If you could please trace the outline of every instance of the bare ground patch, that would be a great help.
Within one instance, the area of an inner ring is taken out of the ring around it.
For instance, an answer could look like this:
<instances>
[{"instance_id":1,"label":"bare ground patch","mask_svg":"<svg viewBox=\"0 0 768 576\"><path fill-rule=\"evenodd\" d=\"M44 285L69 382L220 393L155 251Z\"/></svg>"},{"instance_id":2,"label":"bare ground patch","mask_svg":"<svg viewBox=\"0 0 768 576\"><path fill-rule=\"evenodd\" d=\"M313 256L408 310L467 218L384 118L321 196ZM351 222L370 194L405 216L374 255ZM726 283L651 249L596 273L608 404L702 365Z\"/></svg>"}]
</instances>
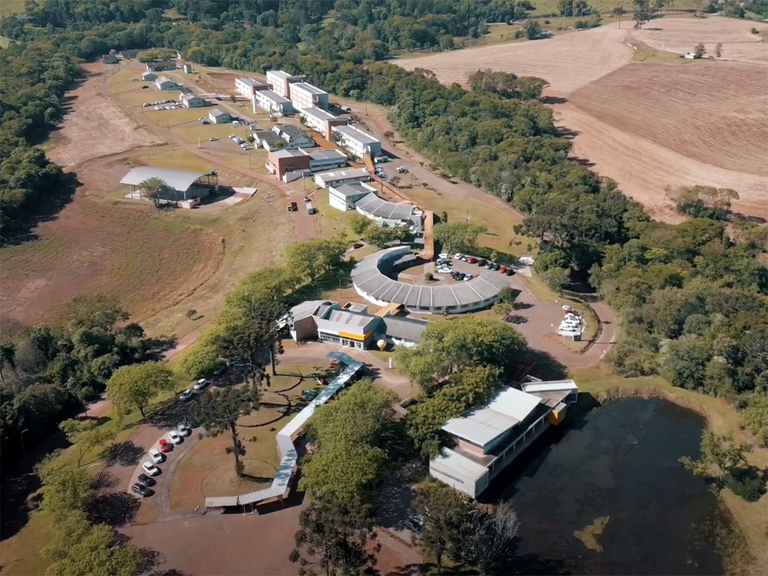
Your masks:
<instances>
[{"instance_id":1,"label":"bare ground patch","mask_svg":"<svg viewBox=\"0 0 768 576\"><path fill-rule=\"evenodd\" d=\"M65 168L77 165L87 160L126 151L137 147L162 143L161 139L144 129L139 127L123 113L115 103L97 93L96 83L105 72L105 64L92 64L84 66L89 77L82 85L68 94L70 110L65 117L60 130L53 135L53 146L47 156L54 162Z\"/></svg>"},{"instance_id":2,"label":"bare ground patch","mask_svg":"<svg viewBox=\"0 0 768 576\"><path fill-rule=\"evenodd\" d=\"M564 95L617 69L631 61L634 51L625 44L626 29L615 26L605 26L583 32L566 34L547 39L446 52L427 56L393 61L397 65L409 70L424 68L432 70L443 83L448 84L455 82L465 85L469 76L478 69L490 68L496 70L512 72L518 75L531 75L541 77L550 82L549 94Z\"/></svg>"}]
</instances>

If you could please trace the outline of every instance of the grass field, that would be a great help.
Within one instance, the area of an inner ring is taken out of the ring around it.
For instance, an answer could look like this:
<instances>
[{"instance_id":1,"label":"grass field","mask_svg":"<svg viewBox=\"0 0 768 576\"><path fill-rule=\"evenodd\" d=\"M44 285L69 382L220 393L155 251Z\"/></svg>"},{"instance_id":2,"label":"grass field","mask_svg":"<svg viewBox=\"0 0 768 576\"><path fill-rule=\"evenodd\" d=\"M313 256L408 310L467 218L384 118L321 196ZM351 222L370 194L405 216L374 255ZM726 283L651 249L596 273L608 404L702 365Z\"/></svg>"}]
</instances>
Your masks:
<instances>
[{"instance_id":1,"label":"grass field","mask_svg":"<svg viewBox=\"0 0 768 576\"><path fill-rule=\"evenodd\" d=\"M484 224L488 229L488 233L481 236L479 244L502 252L520 256L534 254L527 247L531 240L514 232L513 227L517 222L511 220L509 215L496 210L491 206L476 202L464 200L450 200L439 196L433 191L420 186L403 191L420 206L428 210L432 210L439 216L443 210L448 213L448 222L464 221L468 218L470 222Z\"/></svg>"},{"instance_id":2,"label":"grass field","mask_svg":"<svg viewBox=\"0 0 768 576\"><path fill-rule=\"evenodd\" d=\"M152 109L148 109L143 111L144 116L149 120L164 127L173 127L193 121L197 121L201 117L205 117L208 113L208 109L192 108L183 108L174 110L162 110L156 111ZM167 91L158 93L158 100L167 98L174 99L178 97L178 92L173 92Z\"/></svg>"},{"instance_id":3,"label":"grass field","mask_svg":"<svg viewBox=\"0 0 768 576\"><path fill-rule=\"evenodd\" d=\"M40 551L50 537L50 529L47 516L40 512L32 512L26 525L12 537L0 542L0 556L3 566L3 574L9 576L19 576L42 575L50 563L40 555Z\"/></svg>"},{"instance_id":4,"label":"grass field","mask_svg":"<svg viewBox=\"0 0 768 576\"><path fill-rule=\"evenodd\" d=\"M615 7L622 6L626 12L632 10L633 6L630 2L626 2L611 0L590 0L589 5L605 16L609 15ZM558 8L559 0L532 0L535 10L531 12L535 16L549 15L552 14L559 15L559 10ZM672 8L681 10L690 9L695 10L703 7L707 3L701 0L676 0Z\"/></svg>"},{"instance_id":5,"label":"grass field","mask_svg":"<svg viewBox=\"0 0 768 576\"><path fill-rule=\"evenodd\" d=\"M307 185L306 196L314 192L312 199L312 203L317 209L323 236L327 237L334 236L344 233L350 241L358 240L359 236L352 230L351 225L357 212L353 210L344 212L330 206L329 201L329 195L327 190L319 188L309 179ZM293 183L295 189L303 192L302 184L298 181ZM305 207L299 206L300 210Z\"/></svg>"},{"instance_id":6,"label":"grass field","mask_svg":"<svg viewBox=\"0 0 768 576\"><path fill-rule=\"evenodd\" d=\"M248 131L241 127L235 127L230 124L203 124L196 122L193 124L175 126L172 131L183 138L187 142L192 143L196 143L199 135L200 141L206 141L211 137L216 137L222 140L226 140L230 134L236 134L244 138ZM202 109L198 109L198 117L207 116L207 110Z\"/></svg>"},{"instance_id":7,"label":"grass field","mask_svg":"<svg viewBox=\"0 0 768 576\"><path fill-rule=\"evenodd\" d=\"M23 14L25 11L25 0L3 0L0 3L0 18L4 18L10 15L15 14Z\"/></svg>"},{"instance_id":8,"label":"grass field","mask_svg":"<svg viewBox=\"0 0 768 576\"><path fill-rule=\"evenodd\" d=\"M148 89L143 90L139 87L143 85L140 82L138 91L124 92L119 94L119 98L126 103L132 106L141 106L142 104L161 100L162 99L166 99L165 97L161 98L156 91ZM169 99L175 98L174 97L173 93L169 97ZM135 82L133 86L133 88L136 88Z\"/></svg>"}]
</instances>

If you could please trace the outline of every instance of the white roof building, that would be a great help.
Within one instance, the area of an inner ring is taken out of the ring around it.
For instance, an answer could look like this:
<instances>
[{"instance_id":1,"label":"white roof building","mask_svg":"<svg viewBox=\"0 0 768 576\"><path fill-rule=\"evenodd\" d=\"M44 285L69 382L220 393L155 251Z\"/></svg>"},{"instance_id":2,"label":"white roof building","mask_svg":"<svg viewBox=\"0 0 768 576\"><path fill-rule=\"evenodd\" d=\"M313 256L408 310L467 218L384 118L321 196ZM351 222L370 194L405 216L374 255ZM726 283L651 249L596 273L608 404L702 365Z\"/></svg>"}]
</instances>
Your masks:
<instances>
[{"instance_id":1,"label":"white roof building","mask_svg":"<svg viewBox=\"0 0 768 576\"><path fill-rule=\"evenodd\" d=\"M339 139L339 144L353 154L361 158L366 155L375 156L381 154L381 142L374 137L350 125L341 125L332 127L331 134L337 134Z\"/></svg>"},{"instance_id":2,"label":"white roof building","mask_svg":"<svg viewBox=\"0 0 768 576\"><path fill-rule=\"evenodd\" d=\"M326 189L330 186L337 186L343 183L370 181L371 177L367 170L362 167L357 169L353 169L336 171L319 173L315 177L316 184Z\"/></svg>"}]
</instances>

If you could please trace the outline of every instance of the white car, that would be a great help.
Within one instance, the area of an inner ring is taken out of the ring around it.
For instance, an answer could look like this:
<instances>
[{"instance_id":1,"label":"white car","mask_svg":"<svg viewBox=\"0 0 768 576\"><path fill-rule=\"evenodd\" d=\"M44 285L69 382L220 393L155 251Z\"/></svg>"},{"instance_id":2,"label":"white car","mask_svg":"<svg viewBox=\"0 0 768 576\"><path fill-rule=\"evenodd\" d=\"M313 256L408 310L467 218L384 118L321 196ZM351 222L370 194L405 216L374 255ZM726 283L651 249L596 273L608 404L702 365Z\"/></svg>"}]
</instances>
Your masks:
<instances>
[{"instance_id":1,"label":"white car","mask_svg":"<svg viewBox=\"0 0 768 576\"><path fill-rule=\"evenodd\" d=\"M185 402L190 400L194 397L194 393L192 389L187 389L185 390L179 394L179 400L183 402Z\"/></svg>"},{"instance_id":2,"label":"white car","mask_svg":"<svg viewBox=\"0 0 768 576\"><path fill-rule=\"evenodd\" d=\"M154 463L149 462L145 461L142 465L143 470L148 474L152 476L158 475L161 471L156 467Z\"/></svg>"},{"instance_id":3,"label":"white car","mask_svg":"<svg viewBox=\"0 0 768 576\"><path fill-rule=\"evenodd\" d=\"M447 253L440 253L439 256L440 259L443 259L450 258L450 255Z\"/></svg>"},{"instance_id":4,"label":"white car","mask_svg":"<svg viewBox=\"0 0 768 576\"><path fill-rule=\"evenodd\" d=\"M194 384L193 389L196 390L201 390L205 388L208 384L207 380L205 378L201 378Z\"/></svg>"},{"instance_id":5,"label":"white car","mask_svg":"<svg viewBox=\"0 0 768 576\"><path fill-rule=\"evenodd\" d=\"M453 257L456 260L461 260L461 259L463 256L463 254L459 253L455 253Z\"/></svg>"},{"instance_id":6,"label":"white car","mask_svg":"<svg viewBox=\"0 0 768 576\"><path fill-rule=\"evenodd\" d=\"M178 431L174 430L170 430L172 431L168 432L168 437L173 444L180 444L183 440L181 436Z\"/></svg>"},{"instance_id":7,"label":"white car","mask_svg":"<svg viewBox=\"0 0 768 576\"><path fill-rule=\"evenodd\" d=\"M563 305L562 308L565 312L574 312L574 309L571 307L567 305Z\"/></svg>"},{"instance_id":8,"label":"white car","mask_svg":"<svg viewBox=\"0 0 768 576\"><path fill-rule=\"evenodd\" d=\"M443 274L449 274L451 273L451 269L447 268L439 268L438 271L438 273Z\"/></svg>"},{"instance_id":9,"label":"white car","mask_svg":"<svg viewBox=\"0 0 768 576\"><path fill-rule=\"evenodd\" d=\"M149 454L153 460L154 462L158 464L163 462L165 458L163 454L158 450L154 448L153 448L149 450Z\"/></svg>"},{"instance_id":10,"label":"white car","mask_svg":"<svg viewBox=\"0 0 768 576\"><path fill-rule=\"evenodd\" d=\"M187 436L191 435L192 430L191 429L187 424L181 423L177 425L177 431L183 436Z\"/></svg>"}]
</instances>

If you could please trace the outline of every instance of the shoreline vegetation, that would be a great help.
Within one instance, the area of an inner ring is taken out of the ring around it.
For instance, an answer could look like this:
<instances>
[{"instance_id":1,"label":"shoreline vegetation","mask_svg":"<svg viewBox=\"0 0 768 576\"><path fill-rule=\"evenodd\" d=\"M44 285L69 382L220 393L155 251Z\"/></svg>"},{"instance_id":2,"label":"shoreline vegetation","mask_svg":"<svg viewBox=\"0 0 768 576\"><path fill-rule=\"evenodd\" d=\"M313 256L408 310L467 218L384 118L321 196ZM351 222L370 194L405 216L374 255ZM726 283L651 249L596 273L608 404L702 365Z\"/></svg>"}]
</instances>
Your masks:
<instances>
[{"instance_id":1,"label":"shoreline vegetation","mask_svg":"<svg viewBox=\"0 0 768 576\"><path fill-rule=\"evenodd\" d=\"M697 413L704 418L707 429L716 434L732 434L735 438L748 440L755 448L747 457L749 463L762 468L768 467L768 449L759 447L754 438L740 427L740 417L736 408L725 400L697 392L675 387L659 377L626 378L612 372L609 367L599 366L595 368L572 370L572 377L578 381L580 393L588 402L591 397L600 407L614 401L636 398L643 399L660 398ZM726 488L715 494L723 511L731 521L736 533L725 534L725 541L717 541L729 574L739 574L745 576L762 576L768 561L768 550L766 546L768 535L768 521L766 496L755 502L747 502ZM585 409L582 403L580 410Z\"/></svg>"}]
</instances>

